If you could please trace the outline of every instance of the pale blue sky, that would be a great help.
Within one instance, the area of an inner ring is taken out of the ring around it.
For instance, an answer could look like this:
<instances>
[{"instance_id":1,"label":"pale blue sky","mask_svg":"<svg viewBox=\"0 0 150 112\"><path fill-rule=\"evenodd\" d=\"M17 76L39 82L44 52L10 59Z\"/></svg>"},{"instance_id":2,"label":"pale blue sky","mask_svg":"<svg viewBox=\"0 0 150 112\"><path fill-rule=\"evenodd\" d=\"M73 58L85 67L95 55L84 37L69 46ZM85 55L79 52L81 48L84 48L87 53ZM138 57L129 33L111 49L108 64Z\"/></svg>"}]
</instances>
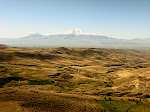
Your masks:
<instances>
[{"instance_id":1,"label":"pale blue sky","mask_svg":"<svg viewBox=\"0 0 150 112\"><path fill-rule=\"evenodd\" d=\"M150 38L150 0L0 0L0 38L4 38L23 37L27 35L31 32L38 32L44 35L45 34L57 32L64 32L73 28L73 27L77 27L82 29L87 32L92 33L97 33L116 38L132 39L133 38Z\"/></svg>"}]
</instances>

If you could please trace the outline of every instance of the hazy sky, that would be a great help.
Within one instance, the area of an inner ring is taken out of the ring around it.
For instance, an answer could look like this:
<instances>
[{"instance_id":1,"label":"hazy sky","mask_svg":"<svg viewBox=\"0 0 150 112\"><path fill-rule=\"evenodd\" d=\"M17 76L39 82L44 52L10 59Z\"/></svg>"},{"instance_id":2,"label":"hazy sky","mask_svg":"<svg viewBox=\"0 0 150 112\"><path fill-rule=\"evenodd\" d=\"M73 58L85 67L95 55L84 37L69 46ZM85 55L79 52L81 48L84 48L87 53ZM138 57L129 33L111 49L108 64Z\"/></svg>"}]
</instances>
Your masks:
<instances>
[{"instance_id":1,"label":"hazy sky","mask_svg":"<svg viewBox=\"0 0 150 112\"><path fill-rule=\"evenodd\" d=\"M137 38L150 38L150 0L0 0L0 38L23 37L27 35L31 32L38 32L42 34L45 34L57 32L64 32L73 28L73 27L77 27L82 29L87 32L92 33L96 33L101 34L115 38L122 38L126 39Z\"/></svg>"}]
</instances>

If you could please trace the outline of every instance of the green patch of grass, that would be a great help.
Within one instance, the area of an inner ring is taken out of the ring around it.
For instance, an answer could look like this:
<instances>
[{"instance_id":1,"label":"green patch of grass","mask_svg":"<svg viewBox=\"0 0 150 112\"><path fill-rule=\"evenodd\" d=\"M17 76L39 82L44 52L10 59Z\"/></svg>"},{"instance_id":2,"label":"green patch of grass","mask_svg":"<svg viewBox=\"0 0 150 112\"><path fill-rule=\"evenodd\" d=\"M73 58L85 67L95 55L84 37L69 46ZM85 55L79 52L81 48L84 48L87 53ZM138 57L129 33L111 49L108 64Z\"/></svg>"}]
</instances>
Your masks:
<instances>
[{"instance_id":1,"label":"green patch of grass","mask_svg":"<svg viewBox=\"0 0 150 112\"><path fill-rule=\"evenodd\" d=\"M66 85L64 86L71 88L72 88L76 85L72 82L68 82L64 84Z\"/></svg>"},{"instance_id":2,"label":"green patch of grass","mask_svg":"<svg viewBox=\"0 0 150 112\"><path fill-rule=\"evenodd\" d=\"M60 88L70 87L68 88L72 88L76 85L72 82L58 82L54 85L61 87Z\"/></svg>"},{"instance_id":3,"label":"green patch of grass","mask_svg":"<svg viewBox=\"0 0 150 112\"><path fill-rule=\"evenodd\" d=\"M90 80L80 80L82 81L78 81L77 84L77 85L84 84L90 84L96 81Z\"/></svg>"},{"instance_id":4,"label":"green patch of grass","mask_svg":"<svg viewBox=\"0 0 150 112\"><path fill-rule=\"evenodd\" d=\"M27 80L29 81L29 85L42 85L53 84L54 82L55 81L47 80Z\"/></svg>"},{"instance_id":5,"label":"green patch of grass","mask_svg":"<svg viewBox=\"0 0 150 112\"><path fill-rule=\"evenodd\" d=\"M128 111L129 112L150 112L150 103L140 103L136 105L134 107Z\"/></svg>"},{"instance_id":6,"label":"green patch of grass","mask_svg":"<svg viewBox=\"0 0 150 112\"><path fill-rule=\"evenodd\" d=\"M33 79L36 78L28 74L25 74L25 78L26 77L29 79Z\"/></svg>"},{"instance_id":7,"label":"green patch of grass","mask_svg":"<svg viewBox=\"0 0 150 112\"><path fill-rule=\"evenodd\" d=\"M71 53L70 52L66 52L66 54L71 55Z\"/></svg>"},{"instance_id":8,"label":"green patch of grass","mask_svg":"<svg viewBox=\"0 0 150 112\"><path fill-rule=\"evenodd\" d=\"M102 58L100 57L96 57L97 60L102 60Z\"/></svg>"},{"instance_id":9,"label":"green patch of grass","mask_svg":"<svg viewBox=\"0 0 150 112\"><path fill-rule=\"evenodd\" d=\"M59 87L61 88L64 88L64 84L59 82L58 82L54 85Z\"/></svg>"},{"instance_id":10,"label":"green patch of grass","mask_svg":"<svg viewBox=\"0 0 150 112\"><path fill-rule=\"evenodd\" d=\"M109 100L107 101L101 101L99 102L106 110L110 112L113 111L125 112L126 111L131 107L135 105L135 102L123 101L113 101Z\"/></svg>"},{"instance_id":11,"label":"green patch of grass","mask_svg":"<svg viewBox=\"0 0 150 112\"><path fill-rule=\"evenodd\" d=\"M22 72L10 72L10 75L13 76L20 76L18 75Z\"/></svg>"},{"instance_id":12,"label":"green patch of grass","mask_svg":"<svg viewBox=\"0 0 150 112\"><path fill-rule=\"evenodd\" d=\"M4 75L2 76L10 76L14 77L15 76L20 76L18 75L22 72L19 70L20 71L16 70L11 69L13 68L8 68L7 66L7 68L3 66L0 66L0 70L1 68L0 72Z\"/></svg>"},{"instance_id":13,"label":"green patch of grass","mask_svg":"<svg viewBox=\"0 0 150 112\"><path fill-rule=\"evenodd\" d=\"M0 66L0 68L4 68L4 66Z\"/></svg>"}]
</instances>

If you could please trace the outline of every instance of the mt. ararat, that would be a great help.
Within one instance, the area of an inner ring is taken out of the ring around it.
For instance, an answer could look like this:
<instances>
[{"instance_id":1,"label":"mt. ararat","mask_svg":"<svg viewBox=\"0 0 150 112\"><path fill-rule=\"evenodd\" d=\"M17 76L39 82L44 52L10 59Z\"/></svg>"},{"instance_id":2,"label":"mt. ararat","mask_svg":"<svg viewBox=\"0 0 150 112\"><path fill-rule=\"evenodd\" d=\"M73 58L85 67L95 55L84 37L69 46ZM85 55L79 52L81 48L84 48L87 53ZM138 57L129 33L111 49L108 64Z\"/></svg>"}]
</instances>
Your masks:
<instances>
[{"instance_id":1,"label":"mt. ararat","mask_svg":"<svg viewBox=\"0 0 150 112\"><path fill-rule=\"evenodd\" d=\"M105 36L100 34L88 33L78 28L75 28L73 29L63 33L55 33L45 36L47 35L42 35L36 32L37 33L32 33L29 35L25 37L17 39L0 39L1 43L1 44L5 44L14 47L62 47L60 46L67 47L112 47L112 46L116 48L120 48L120 46L135 46L150 45L150 39L135 39L131 40L123 39L118 39L110 37Z\"/></svg>"},{"instance_id":2,"label":"mt. ararat","mask_svg":"<svg viewBox=\"0 0 150 112\"><path fill-rule=\"evenodd\" d=\"M101 36L102 34L88 33L84 31L83 30L78 28L73 28L75 29L72 29L62 33L53 33L48 35L48 36L53 35L97 35ZM31 35L26 36L26 38L31 37L42 37L45 35L42 35L37 32L33 33L29 34Z\"/></svg>"}]
</instances>

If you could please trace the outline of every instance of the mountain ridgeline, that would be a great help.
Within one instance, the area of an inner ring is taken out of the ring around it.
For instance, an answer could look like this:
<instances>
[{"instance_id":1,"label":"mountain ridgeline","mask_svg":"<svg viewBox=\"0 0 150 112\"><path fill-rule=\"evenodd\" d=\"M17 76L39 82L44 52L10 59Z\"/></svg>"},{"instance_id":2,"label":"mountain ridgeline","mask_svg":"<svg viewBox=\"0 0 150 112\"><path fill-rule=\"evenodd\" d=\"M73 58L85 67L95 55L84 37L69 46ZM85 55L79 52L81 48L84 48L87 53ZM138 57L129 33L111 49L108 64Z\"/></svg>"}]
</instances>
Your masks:
<instances>
[{"instance_id":1,"label":"mountain ridgeline","mask_svg":"<svg viewBox=\"0 0 150 112\"><path fill-rule=\"evenodd\" d=\"M56 33L48 35L42 35L36 32L24 37L16 39L0 39L0 42L3 44L10 45L8 46L15 47L39 47L43 48L58 47L64 46L65 47L93 47L102 48L100 47L113 48L149 48L150 42L150 38L144 39L137 38L135 39L130 40L124 39L118 39L110 37L105 36L100 34L88 33L80 29L76 28L73 29L63 33Z\"/></svg>"}]
</instances>

